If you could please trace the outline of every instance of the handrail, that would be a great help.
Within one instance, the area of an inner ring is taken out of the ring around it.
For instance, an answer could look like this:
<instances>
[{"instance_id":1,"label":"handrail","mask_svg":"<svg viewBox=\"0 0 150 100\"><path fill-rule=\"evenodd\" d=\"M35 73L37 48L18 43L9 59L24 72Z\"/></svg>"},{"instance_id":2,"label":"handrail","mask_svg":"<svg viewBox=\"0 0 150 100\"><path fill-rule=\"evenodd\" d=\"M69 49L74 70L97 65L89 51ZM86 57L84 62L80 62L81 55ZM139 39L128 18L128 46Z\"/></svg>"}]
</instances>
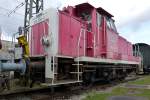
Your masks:
<instances>
[{"instance_id":1,"label":"handrail","mask_svg":"<svg viewBox=\"0 0 150 100\"><path fill-rule=\"evenodd\" d=\"M86 43L85 38L86 37L85 32L86 34L85 29L81 28L78 40L77 49L77 54L79 58L80 54L80 44L82 35L83 33L84 39L84 57L85 55L86 50L85 52L86 49L85 44ZM80 74L79 66L80 68L80 62L79 64L80 60L78 59L77 63L78 77L78 81L80 81L80 77L79 72Z\"/></svg>"}]
</instances>

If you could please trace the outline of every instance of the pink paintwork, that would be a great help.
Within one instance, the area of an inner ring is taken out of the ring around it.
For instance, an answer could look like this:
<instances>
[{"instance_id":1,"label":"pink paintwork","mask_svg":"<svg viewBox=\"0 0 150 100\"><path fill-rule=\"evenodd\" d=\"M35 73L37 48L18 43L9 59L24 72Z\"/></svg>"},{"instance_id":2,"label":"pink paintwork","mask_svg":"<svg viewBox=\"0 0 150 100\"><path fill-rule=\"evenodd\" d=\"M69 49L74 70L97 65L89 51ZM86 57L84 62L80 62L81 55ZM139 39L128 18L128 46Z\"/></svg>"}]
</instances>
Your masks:
<instances>
[{"instance_id":1,"label":"pink paintwork","mask_svg":"<svg viewBox=\"0 0 150 100\"><path fill-rule=\"evenodd\" d=\"M118 52L120 56L120 61L121 59L124 60L128 60L128 45L126 39L122 38L124 37L119 36L118 41Z\"/></svg>"},{"instance_id":2,"label":"pink paintwork","mask_svg":"<svg viewBox=\"0 0 150 100\"><path fill-rule=\"evenodd\" d=\"M44 53L44 47L42 45L41 40L43 36L47 36L48 34L48 23L47 25L48 20L46 20L44 21L39 23L32 26L31 33L31 38L30 42L31 42L30 48L30 52L32 56L39 55L43 55Z\"/></svg>"},{"instance_id":3,"label":"pink paintwork","mask_svg":"<svg viewBox=\"0 0 150 100\"><path fill-rule=\"evenodd\" d=\"M86 26L82 23L82 21L74 17L69 15L68 13L62 12L60 10L59 15L59 22L60 20L59 25L59 45L58 43L59 47L59 55L67 56L71 56L76 57L78 55L78 51L79 53L79 55L82 56L84 55L84 45L83 41L84 43L83 39L84 41L84 36L83 32L81 32L82 27ZM80 40L79 52L78 50L77 47L78 49L78 44L80 33L81 35Z\"/></svg>"}]
</instances>

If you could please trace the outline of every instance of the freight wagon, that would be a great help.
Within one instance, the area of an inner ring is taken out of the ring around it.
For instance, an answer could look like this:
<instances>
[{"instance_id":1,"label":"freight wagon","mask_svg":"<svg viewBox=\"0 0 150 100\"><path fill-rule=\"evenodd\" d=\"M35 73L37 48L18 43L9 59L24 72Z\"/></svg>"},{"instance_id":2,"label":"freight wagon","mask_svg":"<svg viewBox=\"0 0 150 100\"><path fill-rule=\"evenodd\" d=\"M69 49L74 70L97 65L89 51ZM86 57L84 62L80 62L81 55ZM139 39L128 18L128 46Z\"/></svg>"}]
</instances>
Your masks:
<instances>
[{"instance_id":1,"label":"freight wagon","mask_svg":"<svg viewBox=\"0 0 150 100\"><path fill-rule=\"evenodd\" d=\"M150 45L143 43L137 43L133 45L134 55L135 56L141 56L141 61L142 59L141 63L142 61L143 71L145 74L147 73L150 73Z\"/></svg>"}]
</instances>

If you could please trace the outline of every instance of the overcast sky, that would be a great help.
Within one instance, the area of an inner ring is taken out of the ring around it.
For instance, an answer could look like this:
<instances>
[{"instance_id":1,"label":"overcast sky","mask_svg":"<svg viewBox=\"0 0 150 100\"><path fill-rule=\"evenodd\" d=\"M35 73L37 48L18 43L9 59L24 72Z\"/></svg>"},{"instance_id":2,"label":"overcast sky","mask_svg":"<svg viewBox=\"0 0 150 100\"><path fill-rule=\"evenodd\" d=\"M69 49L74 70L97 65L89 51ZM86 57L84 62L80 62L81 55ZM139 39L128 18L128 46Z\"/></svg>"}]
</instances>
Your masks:
<instances>
[{"instance_id":1,"label":"overcast sky","mask_svg":"<svg viewBox=\"0 0 150 100\"><path fill-rule=\"evenodd\" d=\"M117 28L119 33L131 42L134 43L141 42L150 44L150 38L149 40L150 35L150 31L149 33L150 27L150 1L148 0L44 0L44 8L46 9L50 7L59 7L61 8L68 5L75 5L84 2L88 2L92 4L93 6L97 7L101 6L102 7L113 15L116 23ZM3 33L2 38L5 39L10 39L11 35L17 31L18 26L23 26L24 12L24 7L20 8L17 12L8 17L9 16L7 16L9 12L22 2L24 2L24 0L0 0L0 26L2 26Z\"/></svg>"}]
</instances>

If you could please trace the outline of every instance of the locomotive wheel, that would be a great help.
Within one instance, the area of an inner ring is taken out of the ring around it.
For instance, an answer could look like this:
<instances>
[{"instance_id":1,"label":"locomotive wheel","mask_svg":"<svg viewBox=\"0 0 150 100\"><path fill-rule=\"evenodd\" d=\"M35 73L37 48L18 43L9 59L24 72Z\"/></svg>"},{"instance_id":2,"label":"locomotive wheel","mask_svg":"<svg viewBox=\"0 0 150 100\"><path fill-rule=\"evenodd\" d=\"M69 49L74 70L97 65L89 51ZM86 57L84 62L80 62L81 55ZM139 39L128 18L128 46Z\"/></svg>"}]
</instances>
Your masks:
<instances>
[{"instance_id":1,"label":"locomotive wheel","mask_svg":"<svg viewBox=\"0 0 150 100\"><path fill-rule=\"evenodd\" d=\"M95 72L84 72L83 75L83 81L85 85L89 85L94 83L95 81Z\"/></svg>"}]
</instances>

